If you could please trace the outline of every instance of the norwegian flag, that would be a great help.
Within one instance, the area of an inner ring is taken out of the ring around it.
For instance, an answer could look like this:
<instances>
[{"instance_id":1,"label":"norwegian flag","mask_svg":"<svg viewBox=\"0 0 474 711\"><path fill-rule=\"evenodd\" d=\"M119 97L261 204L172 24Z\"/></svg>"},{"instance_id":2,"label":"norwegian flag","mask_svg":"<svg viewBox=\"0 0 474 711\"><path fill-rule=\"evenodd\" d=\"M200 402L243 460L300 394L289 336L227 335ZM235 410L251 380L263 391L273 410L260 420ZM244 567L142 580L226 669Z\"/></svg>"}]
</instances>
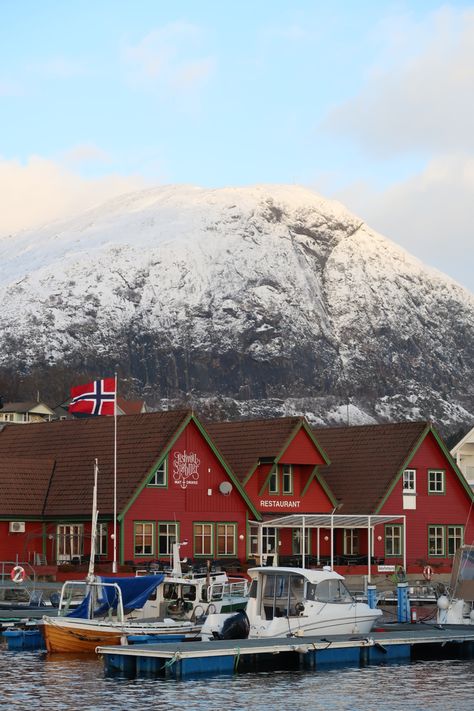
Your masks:
<instances>
[{"instance_id":1,"label":"norwegian flag","mask_svg":"<svg viewBox=\"0 0 474 711\"><path fill-rule=\"evenodd\" d=\"M71 402L68 409L70 413L81 415L115 415L115 409L116 395L115 378L105 378L87 384L71 388Z\"/></svg>"}]
</instances>

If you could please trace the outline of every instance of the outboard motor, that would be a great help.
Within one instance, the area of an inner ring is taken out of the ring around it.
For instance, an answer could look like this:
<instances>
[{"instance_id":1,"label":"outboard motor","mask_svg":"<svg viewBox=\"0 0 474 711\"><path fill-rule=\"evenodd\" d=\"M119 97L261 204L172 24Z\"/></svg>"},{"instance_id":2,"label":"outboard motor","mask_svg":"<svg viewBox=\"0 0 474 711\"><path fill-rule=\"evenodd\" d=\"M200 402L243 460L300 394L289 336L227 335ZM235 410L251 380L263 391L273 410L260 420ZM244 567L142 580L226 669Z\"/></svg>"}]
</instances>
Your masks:
<instances>
[{"instance_id":1,"label":"outboard motor","mask_svg":"<svg viewBox=\"0 0 474 711\"><path fill-rule=\"evenodd\" d=\"M236 613L224 621L220 635L220 639L247 639L250 629L250 624L245 611L241 610Z\"/></svg>"}]
</instances>

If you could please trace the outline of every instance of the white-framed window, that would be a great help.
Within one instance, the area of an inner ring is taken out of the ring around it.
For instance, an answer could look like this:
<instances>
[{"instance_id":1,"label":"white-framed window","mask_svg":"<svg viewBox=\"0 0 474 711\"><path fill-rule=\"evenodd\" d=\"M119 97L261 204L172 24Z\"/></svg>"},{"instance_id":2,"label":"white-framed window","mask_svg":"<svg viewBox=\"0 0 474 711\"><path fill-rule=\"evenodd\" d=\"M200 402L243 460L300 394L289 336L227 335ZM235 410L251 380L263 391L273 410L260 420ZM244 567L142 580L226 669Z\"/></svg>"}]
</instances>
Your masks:
<instances>
[{"instance_id":1,"label":"white-framed window","mask_svg":"<svg viewBox=\"0 0 474 711\"><path fill-rule=\"evenodd\" d=\"M292 528L292 550L293 554L297 555L301 555L303 551L302 548L302 528ZM305 527L305 555L310 553L311 530Z\"/></svg>"},{"instance_id":2,"label":"white-framed window","mask_svg":"<svg viewBox=\"0 0 474 711\"><path fill-rule=\"evenodd\" d=\"M96 547L96 551L97 555L107 555L108 531L108 523L97 523Z\"/></svg>"},{"instance_id":3,"label":"white-framed window","mask_svg":"<svg viewBox=\"0 0 474 711\"><path fill-rule=\"evenodd\" d=\"M445 472L442 470L428 470L428 494L445 494Z\"/></svg>"},{"instance_id":4,"label":"white-framed window","mask_svg":"<svg viewBox=\"0 0 474 711\"><path fill-rule=\"evenodd\" d=\"M385 525L385 554L387 557L394 556L400 557L403 553L402 534L402 525Z\"/></svg>"},{"instance_id":5,"label":"white-framed window","mask_svg":"<svg viewBox=\"0 0 474 711\"><path fill-rule=\"evenodd\" d=\"M216 523L216 548L218 557L225 556L236 556L236 523Z\"/></svg>"},{"instance_id":6,"label":"white-framed window","mask_svg":"<svg viewBox=\"0 0 474 711\"><path fill-rule=\"evenodd\" d=\"M431 556L441 556L441 557L445 555L445 526L433 525L428 527L428 555Z\"/></svg>"},{"instance_id":7,"label":"white-framed window","mask_svg":"<svg viewBox=\"0 0 474 711\"><path fill-rule=\"evenodd\" d=\"M160 522L158 525L158 556L167 556L172 555L172 546L178 539L178 522Z\"/></svg>"},{"instance_id":8,"label":"white-framed window","mask_svg":"<svg viewBox=\"0 0 474 711\"><path fill-rule=\"evenodd\" d=\"M134 527L134 552L135 556L150 556L154 555L154 550L155 526L154 522L135 522Z\"/></svg>"},{"instance_id":9,"label":"white-framed window","mask_svg":"<svg viewBox=\"0 0 474 711\"><path fill-rule=\"evenodd\" d=\"M283 464L281 469L282 473L282 494L293 494L293 469L292 465L288 464Z\"/></svg>"},{"instance_id":10,"label":"white-framed window","mask_svg":"<svg viewBox=\"0 0 474 711\"><path fill-rule=\"evenodd\" d=\"M57 527L57 562L67 562L79 557L80 559L83 554L83 548L84 528L83 524L59 524Z\"/></svg>"},{"instance_id":11,"label":"white-framed window","mask_svg":"<svg viewBox=\"0 0 474 711\"><path fill-rule=\"evenodd\" d=\"M416 493L416 469L406 469L403 473L403 493L409 493L411 494Z\"/></svg>"},{"instance_id":12,"label":"white-framed window","mask_svg":"<svg viewBox=\"0 0 474 711\"><path fill-rule=\"evenodd\" d=\"M276 465L275 465L272 470L269 479L269 483L268 485L270 494L278 494L279 492L278 481L278 473Z\"/></svg>"},{"instance_id":13,"label":"white-framed window","mask_svg":"<svg viewBox=\"0 0 474 711\"><path fill-rule=\"evenodd\" d=\"M458 548L464 545L464 526L447 526L447 542L448 556L454 556Z\"/></svg>"},{"instance_id":14,"label":"white-framed window","mask_svg":"<svg viewBox=\"0 0 474 711\"><path fill-rule=\"evenodd\" d=\"M167 486L167 461L165 458L158 466L149 482L148 481L148 486L165 487Z\"/></svg>"},{"instance_id":15,"label":"white-framed window","mask_svg":"<svg viewBox=\"0 0 474 711\"><path fill-rule=\"evenodd\" d=\"M276 552L277 539L276 528L262 528L262 550L263 554ZM258 543L259 529L257 526L250 526L250 537L249 554L253 556L259 553Z\"/></svg>"},{"instance_id":16,"label":"white-framed window","mask_svg":"<svg viewBox=\"0 0 474 711\"><path fill-rule=\"evenodd\" d=\"M343 550L345 555L359 555L359 529L344 529L344 537L343 535L344 546Z\"/></svg>"},{"instance_id":17,"label":"white-framed window","mask_svg":"<svg viewBox=\"0 0 474 711\"><path fill-rule=\"evenodd\" d=\"M193 527L194 549L194 556L213 556L214 551L213 546L213 542L214 524L210 523L194 523Z\"/></svg>"}]
</instances>

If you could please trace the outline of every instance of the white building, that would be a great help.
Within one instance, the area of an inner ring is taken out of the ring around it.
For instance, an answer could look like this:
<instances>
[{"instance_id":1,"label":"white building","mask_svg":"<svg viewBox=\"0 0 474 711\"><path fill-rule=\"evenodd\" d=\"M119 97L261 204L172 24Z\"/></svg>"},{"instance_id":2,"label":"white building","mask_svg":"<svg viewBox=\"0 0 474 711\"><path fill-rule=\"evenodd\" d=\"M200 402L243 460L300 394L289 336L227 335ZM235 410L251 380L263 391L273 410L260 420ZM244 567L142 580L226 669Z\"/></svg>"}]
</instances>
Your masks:
<instances>
[{"instance_id":1,"label":"white building","mask_svg":"<svg viewBox=\"0 0 474 711\"><path fill-rule=\"evenodd\" d=\"M451 454L464 475L470 486L474 491L474 428L473 428L451 449Z\"/></svg>"}]
</instances>

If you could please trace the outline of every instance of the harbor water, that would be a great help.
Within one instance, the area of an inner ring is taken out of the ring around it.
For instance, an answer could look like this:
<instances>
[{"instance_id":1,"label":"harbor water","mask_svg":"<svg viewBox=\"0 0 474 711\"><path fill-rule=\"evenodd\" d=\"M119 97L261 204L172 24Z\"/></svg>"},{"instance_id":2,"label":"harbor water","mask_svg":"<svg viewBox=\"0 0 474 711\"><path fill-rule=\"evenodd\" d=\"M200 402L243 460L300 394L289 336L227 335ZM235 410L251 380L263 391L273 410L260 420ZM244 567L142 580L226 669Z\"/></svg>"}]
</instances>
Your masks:
<instances>
[{"instance_id":1,"label":"harbor water","mask_svg":"<svg viewBox=\"0 0 474 711\"><path fill-rule=\"evenodd\" d=\"M12 652L0 648L0 699L5 708L56 711L78 710L85 711L148 711L155 709L198 711L232 711L252 709L264 710L307 711L319 710L330 711L393 711L397 710L424 711L433 709L447 711L472 711L474 694L474 660L427 661L356 668L340 668L315 672L260 672L177 682L171 679L126 679L105 677L102 661L94 657L84 656L48 655L43 652Z\"/></svg>"}]
</instances>

